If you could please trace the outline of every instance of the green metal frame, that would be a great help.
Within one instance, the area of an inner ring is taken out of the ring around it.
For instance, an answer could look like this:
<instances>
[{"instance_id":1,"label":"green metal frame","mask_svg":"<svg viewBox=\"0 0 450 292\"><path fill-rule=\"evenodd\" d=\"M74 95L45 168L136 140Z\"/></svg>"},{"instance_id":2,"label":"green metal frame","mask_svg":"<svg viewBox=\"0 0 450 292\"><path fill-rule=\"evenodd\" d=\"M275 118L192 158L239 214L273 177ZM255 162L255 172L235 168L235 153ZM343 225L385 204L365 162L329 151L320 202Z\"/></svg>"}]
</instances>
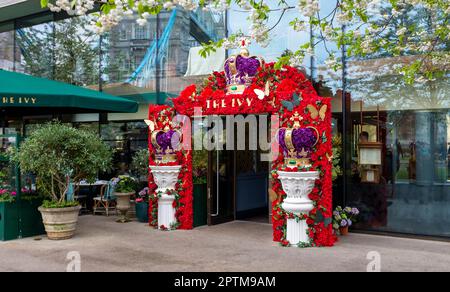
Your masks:
<instances>
[{"instance_id":1,"label":"green metal frame","mask_svg":"<svg viewBox=\"0 0 450 292\"><path fill-rule=\"evenodd\" d=\"M43 225L41 216L37 208L42 204L42 199L24 200L22 199L21 188L22 188L20 171L19 166L15 165L13 170L15 177L15 187L17 195L14 203L0 203L0 240L10 240L44 234L45 230ZM0 135L0 138L15 138L15 143L14 147L18 149L22 140L20 135L16 134L10 135ZM0 156L0 161L5 162L9 162L9 160L4 157Z\"/></svg>"}]
</instances>

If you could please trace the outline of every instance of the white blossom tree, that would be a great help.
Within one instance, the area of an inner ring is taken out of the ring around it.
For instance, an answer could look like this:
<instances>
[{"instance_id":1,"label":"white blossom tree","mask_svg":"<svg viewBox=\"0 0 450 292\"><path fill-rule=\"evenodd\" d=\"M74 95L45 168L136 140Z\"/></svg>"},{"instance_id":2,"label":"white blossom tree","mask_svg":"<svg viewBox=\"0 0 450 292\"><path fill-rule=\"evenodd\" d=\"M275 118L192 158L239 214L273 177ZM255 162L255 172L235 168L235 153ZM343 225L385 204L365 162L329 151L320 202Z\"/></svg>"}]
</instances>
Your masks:
<instances>
[{"instance_id":1,"label":"white blossom tree","mask_svg":"<svg viewBox=\"0 0 450 292\"><path fill-rule=\"evenodd\" d=\"M450 58L447 48L450 41L450 1L446 0L337 0L335 8L327 16L320 16L319 0L297 0L294 5L286 0L271 1L255 0L89 0L41 0L42 6L47 7L55 12L65 11L71 15L84 15L98 7L101 11L96 14L95 25L97 33L104 33L116 25L125 17L135 14L139 15L136 23L144 25L150 15L159 13L164 9L169 10L176 6L180 6L188 10L193 10L199 7L216 11L223 11L234 5L248 12L248 18L250 22L249 35L235 34L221 40L204 44L201 54L205 56L220 47L231 48L238 47L242 38L251 39L263 47L270 44L272 27L268 25L272 11L282 11L280 20L286 16L285 12L292 10L298 11L289 24L297 33L307 33L311 30L318 32L318 37L314 37L314 42L306 42L291 54L280 57L277 66L288 64L297 65L302 63L305 54L312 52L319 43L334 42L339 49L345 46L347 57L364 57L382 54L389 56L400 56L417 55L414 61L398 66L397 72L404 76L406 83L425 82L441 77L446 74ZM338 70L341 65L339 61L340 52L327 50L328 58L325 63L334 70ZM414 22L404 20L416 18L422 20Z\"/></svg>"}]
</instances>

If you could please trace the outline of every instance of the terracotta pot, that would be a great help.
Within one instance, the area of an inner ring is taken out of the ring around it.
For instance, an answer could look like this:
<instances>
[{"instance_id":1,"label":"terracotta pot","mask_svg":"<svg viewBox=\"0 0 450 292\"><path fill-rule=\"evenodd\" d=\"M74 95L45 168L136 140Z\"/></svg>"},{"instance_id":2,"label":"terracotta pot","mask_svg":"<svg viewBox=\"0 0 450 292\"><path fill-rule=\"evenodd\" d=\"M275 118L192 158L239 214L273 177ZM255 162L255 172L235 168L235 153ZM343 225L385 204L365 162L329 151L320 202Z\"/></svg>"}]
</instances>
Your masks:
<instances>
[{"instance_id":1,"label":"terracotta pot","mask_svg":"<svg viewBox=\"0 0 450 292\"><path fill-rule=\"evenodd\" d=\"M75 233L79 212L82 206L75 206L77 207L59 208L47 208L39 207L38 209L41 213L43 221L48 238L52 240L62 240L72 238Z\"/></svg>"},{"instance_id":2,"label":"terracotta pot","mask_svg":"<svg viewBox=\"0 0 450 292\"><path fill-rule=\"evenodd\" d=\"M349 227L347 226L345 227L341 227L339 228L340 232L341 235L344 236L348 235L349 231Z\"/></svg>"},{"instance_id":3,"label":"terracotta pot","mask_svg":"<svg viewBox=\"0 0 450 292\"><path fill-rule=\"evenodd\" d=\"M116 193L115 191L114 196L116 197L117 205L116 207L120 214L119 215L119 219L115 222L124 223L129 222L130 220L127 216L128 210L129 210L131 206L130 201L130 197L135 193Z\"/></svg>"}]
</instances>

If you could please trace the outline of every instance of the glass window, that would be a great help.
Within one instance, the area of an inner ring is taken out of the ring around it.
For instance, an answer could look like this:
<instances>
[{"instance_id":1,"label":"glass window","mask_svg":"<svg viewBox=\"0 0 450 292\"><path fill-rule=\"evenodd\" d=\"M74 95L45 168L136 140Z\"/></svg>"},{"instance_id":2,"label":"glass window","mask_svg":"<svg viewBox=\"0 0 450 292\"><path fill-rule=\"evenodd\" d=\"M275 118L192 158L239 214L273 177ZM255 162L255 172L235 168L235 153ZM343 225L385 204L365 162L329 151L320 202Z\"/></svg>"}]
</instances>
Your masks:
<instances>
[{"instance_id":1,"label":"glass window","mask_svg":"<svg viewBox=\"0 0 450 292\"><path fill-rule=\"evenodd\" d=\"M450 222L449 139L450 87L449 76L431 81L409 85L405 83L403 77L396 73L395 65L411 63L422 56L405 56L393 57L386 54L376 54L368 57L348 60L348 84L351 97L352 139L352 166L351 189L347 195L349 205L361 208L361 219L357 227L374 230L438 236L450 236ZM379 151L381 159L371 164L360 163L369 144L373 151ZM413 20L405 14L405 22L415 23L423 21L419 17L427 17L418 12Z\"/></svg>"},{"instance_id":2,"label":"glass window","mask_svg":"<svg viewBox=\"0 0 450 292\"><path fill-rule=\"evenodd\" d=\"M12 31L7 31L9 32L4 32L0 33L0 69L2 69L12 71L14 70L14 62L15 58L14 53L15 55L14 44L14 32Z\"/></svg>"},{"instance_id":3,"label":"glass window","mask_svg":"<svg viewBox=\"0 0 450 292\"><path fill-rule=\"evenodd\" d=\"M145 25L143 26L136 24L134 26L134 38L139 40L141 39L145 39L149 38L149 31L147 26Z\"/></svg>"},{"instance_id":4,"label":"glass window","mask_svg":"<svg viewBox=\"0 0 450 292\"><path fill-rule=\"evenodd\" d=\"M18 21L16 25L17 29L15 30L17 45L16 50L19 55L16 61L16 71L21 72L35 76L53 79L54 75L54 62L55 54L54 47L55 43L54 34L54 25L51 16L42 16Z\"/></svg>"},{"instance_id":5,"label":"glass window","mask_svg":"<svg viewBox=\"0 0 450 292\"><path fill-rule=\"evenodd\" d=\"M99 77L99 36L95 33L91 27L91 18L87 16L64 19L54 23L54 75L54 79L60 81L84 87L89 87L94 89L98 89Z\"/></svg>"}]
</instances>

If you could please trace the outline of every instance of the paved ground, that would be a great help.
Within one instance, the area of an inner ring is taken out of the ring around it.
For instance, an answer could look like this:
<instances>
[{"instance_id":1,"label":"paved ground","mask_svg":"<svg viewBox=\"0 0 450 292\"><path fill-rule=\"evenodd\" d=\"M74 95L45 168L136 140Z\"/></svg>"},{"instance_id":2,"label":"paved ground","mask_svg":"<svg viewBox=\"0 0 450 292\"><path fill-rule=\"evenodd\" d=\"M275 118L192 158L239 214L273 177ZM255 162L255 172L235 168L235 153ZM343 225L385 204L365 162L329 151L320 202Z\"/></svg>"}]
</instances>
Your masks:
<instances>
[{"instance_id":1,"label":"paved ground","mask_svg":"<svg viewBox=\"0 0 450 292\"><path fill-rule=\"evenodd\" d=\"M78 251L81 255L81 271L246 271L366 271L368 262L367 253L375 250L381 255L381 271L450 271L450 243L358 234L351 234L343 239L333 248L316 248L302 249L281 247L271 241L271 228L269 224L238 221L211 227L203 227L188 231L163 232L151 229L144 224L133 222L125 224L114 223L114 217L92 216L81 216L77 235L73 239L64 241L50 241L45 238L37 241L32 238L0 243L0 271L65 271L67 263L66 256L69 251Z\"/></svg>"}]
</instances>

